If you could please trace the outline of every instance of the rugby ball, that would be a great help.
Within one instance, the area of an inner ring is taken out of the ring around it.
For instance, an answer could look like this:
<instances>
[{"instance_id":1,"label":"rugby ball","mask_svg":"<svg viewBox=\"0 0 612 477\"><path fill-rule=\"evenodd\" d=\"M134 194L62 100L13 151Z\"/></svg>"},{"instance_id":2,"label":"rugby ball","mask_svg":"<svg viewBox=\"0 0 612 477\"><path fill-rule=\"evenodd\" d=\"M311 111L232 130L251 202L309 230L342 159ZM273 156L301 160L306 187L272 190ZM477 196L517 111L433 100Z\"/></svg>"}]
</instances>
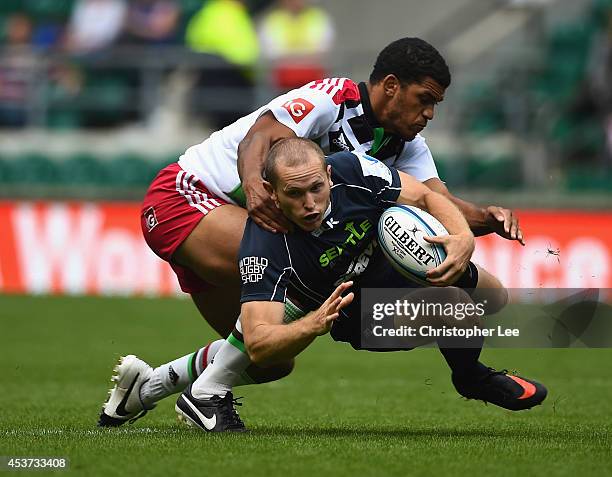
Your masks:
<instances>
[{"instance_id":1,"label":"rugby ball","mask_svg":"<svg viewBox=\"0 0 612 477\"><path fill-rule=\"evenodd\" d=\"M416 207L411 206L397 205L386 210L382 215L378 223L378 240L384 254L394 268L405 277L422 285L432 285L426 279L426 272L440 265L446 259L446 253L442 245L432 244L424 240L423 236L439 236L448 235L447 230L438 220L428 213Z\"/></svg>"}]
</instances>

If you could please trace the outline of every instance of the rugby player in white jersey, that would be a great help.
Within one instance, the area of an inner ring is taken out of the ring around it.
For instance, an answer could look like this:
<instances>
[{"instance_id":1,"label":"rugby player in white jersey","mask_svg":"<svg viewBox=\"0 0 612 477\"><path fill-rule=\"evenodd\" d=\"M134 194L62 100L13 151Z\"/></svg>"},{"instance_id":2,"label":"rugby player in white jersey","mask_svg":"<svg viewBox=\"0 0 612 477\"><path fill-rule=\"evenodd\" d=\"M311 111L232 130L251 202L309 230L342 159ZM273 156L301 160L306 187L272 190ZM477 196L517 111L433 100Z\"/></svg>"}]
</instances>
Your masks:
<instances>
[{"instance_id":1,"label":"rugby player in white jersey","mask_svg":"<svg viewBox=\"0 0 612 477\"><path fill-rule=\"evenodd\" d=\"M290 226L265 190L261 172L266 154L272 145L283 138L304 137L318 142L327 154L345 150L365 153L412 176L433 190L446 196L459 207L475 235L496 233L508 239L524 243L518 221L511 211L496 206L480 207L452 196L439 178L431 153L420 133L434 117L435 106L444 99L445 90L450 84L450 73L444 60L434 47L417 38L403 38L390 44L379 54L368 82L357 84L346 78L334 78L315 81L281 96L188 149L177 162L164 168L154 180L144 200L141 219L144 238L155 253L170 264L176 273L182 290L190 295L202 315L221 336L230 336L154 369L132 355L122 359L116 369L116 384L100 416L100 426L116 426L136 418L162 398L182 390L202 374L214 356L217 370L202 376L191 390L197 399L225 394L226 388L219 385L230 375L235 383L263 382L280 378L291 372L291 365L280 365L263 369L251 366L237 378L233 369L244 369L245 352L230 337L240 309L240 277L237 264L238 250L248 213L257 224L270 231L286 232ZM442 266L430 271L431 285L447 285L450 271ZM287 304L287 315L296 316L300 312Z\"/></svg>"}]
</instances>

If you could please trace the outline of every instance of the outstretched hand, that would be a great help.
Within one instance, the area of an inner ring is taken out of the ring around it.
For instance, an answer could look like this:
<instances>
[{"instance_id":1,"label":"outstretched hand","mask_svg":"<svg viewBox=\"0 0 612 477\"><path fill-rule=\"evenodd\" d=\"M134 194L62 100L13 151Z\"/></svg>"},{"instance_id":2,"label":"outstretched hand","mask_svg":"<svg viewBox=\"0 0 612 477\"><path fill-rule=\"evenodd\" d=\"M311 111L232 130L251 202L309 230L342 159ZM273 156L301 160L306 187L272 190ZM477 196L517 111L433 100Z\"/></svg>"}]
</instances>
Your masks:
<instances>
[{"instance_id":1,"label":"outstretched hand","mask_svg":"<svg viewBox=\"0 0 612 477\"><path fill-rule=\"evenodd\" d=\"M341 310L351 304L354 298L354 293L352 292L343 297L342 294L352 286L354 282L350 281L341 283L321 306L312 314L312 318L315 329L315 333L320 336L329 332L334 322L338 317Z\"/></svg>"},{"instance_id":2,"label":"outstretched hand","mask_svg":"<svg viewBox=\"0 0 612 477\"><path fill-rule=\"evenodd\" d=\"M492 231L505 238L511 240L517 240L521 245L525 246L522 230L520 229L518 217L514 214L512 210L496 206L490 206L486 208L486 214L485 219Z\"/></svg>"}]
</instances>

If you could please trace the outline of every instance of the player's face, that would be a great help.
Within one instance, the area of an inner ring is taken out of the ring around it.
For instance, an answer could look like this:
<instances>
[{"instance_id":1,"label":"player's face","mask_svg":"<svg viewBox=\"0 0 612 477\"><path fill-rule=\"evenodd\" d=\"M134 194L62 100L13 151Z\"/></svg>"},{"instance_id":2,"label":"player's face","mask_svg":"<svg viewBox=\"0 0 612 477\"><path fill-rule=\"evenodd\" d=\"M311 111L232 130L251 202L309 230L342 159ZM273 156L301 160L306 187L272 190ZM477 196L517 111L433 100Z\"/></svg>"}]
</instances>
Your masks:
<instances>
[{"instance_id":1,"label":"player's face","mask_svg":"<svg viewBox=\"0 0 612 477\"><path fill-rule=\"evenodd\" d=\"M443 100L445 89L434 80L428 77L419 82L403 85L396 80L384 84L388 101L380 122L386 130L397 134L407 141L411 141L427 126L428 122L434 118L435 105Z\"/></svg>"},{"instance_id":2,"label":"player's face","mask_svg":"<svg viewBox=\"0 0 612 477\"><path fill-rule=\"evenodd\" d=\"M288 167L281 164L278 165L277 174L279 179L272 196L284 215L302 229L306 231L313 231L320 227L330 200L330 167L325 168L317 158L306 162L298 166Z\"/></svg>"}]
</instances>

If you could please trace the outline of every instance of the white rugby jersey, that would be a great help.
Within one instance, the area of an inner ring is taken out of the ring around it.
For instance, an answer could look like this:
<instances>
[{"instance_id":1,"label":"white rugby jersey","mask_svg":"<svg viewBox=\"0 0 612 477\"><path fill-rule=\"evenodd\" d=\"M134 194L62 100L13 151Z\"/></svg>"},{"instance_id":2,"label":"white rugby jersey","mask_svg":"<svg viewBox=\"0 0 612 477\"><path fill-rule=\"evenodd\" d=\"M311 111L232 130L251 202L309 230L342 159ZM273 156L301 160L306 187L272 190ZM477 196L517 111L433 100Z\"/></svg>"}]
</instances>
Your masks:
<instances>
[{"instance_id":1,"label":"white rugby jersey","mask_svg":"<svg viewBox=\"0 0 612 477\"><path fill-rule=\"evenodd\" d=\"M211 192L227 201L244 206L244 197L237 169L237 153L238 145L258 118L269 110L278 121L295 132L296 136L310 139L318 142L326 154L342 151L353 151L367 154L380 160L388 166L392 166L413 176L421 182L438 176L432 156L424 138L419 135L408 143L398 136L386 133L378 123L372 112L369 97L365 83L357 84L347 78L330 78L311 82L276 98L252 113L214 133L202 143L191 147L181 156L178 162L182 169L198 177Z\"/></svg>"}]
</instances>

